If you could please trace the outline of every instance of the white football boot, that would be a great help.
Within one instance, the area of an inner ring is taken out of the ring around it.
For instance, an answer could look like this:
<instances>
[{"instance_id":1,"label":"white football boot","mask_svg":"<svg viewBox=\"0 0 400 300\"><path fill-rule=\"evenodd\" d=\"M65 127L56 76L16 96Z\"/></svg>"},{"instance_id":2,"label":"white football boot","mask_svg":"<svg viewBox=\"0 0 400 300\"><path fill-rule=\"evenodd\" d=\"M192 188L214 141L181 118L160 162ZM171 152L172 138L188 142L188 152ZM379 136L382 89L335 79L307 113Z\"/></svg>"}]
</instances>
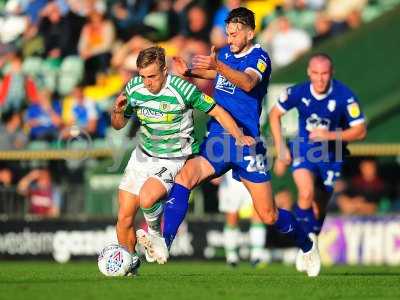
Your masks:
<instances>
[{"instance_id":1,"label":"white football boot","mask_svg":"<svg viewBox=\"0 0 400 300\"><path fill-rule=\"evenodd\" d=\"M304 263L303 255L305 254L303 252L300 248L296 257L296 263L295 261L296 270L300 272L304 272L306 271ZM310 233L309 236L313 243L316 243L318 249L318 238L315 233Z\"/></svg>"},{"instance_id":2,"label":"white football boot","mask_svg":"<svg viewBox=\"0 0 400 300\"><path fill-rule=\"evenodd\" d=\"M149 235L147 232L142 229L140 229L136 231L137 240L140 245L143 246L145 254L146 261L150 263L152 263L156 261L154 254L154 250L152 249L150 240Z\"/></svg>"},{"instance_id":3,"label":"white football boot","mask_svg":"<svg viewBox=\"0 0 400 300\"><path fill-rule=\"evenodd\" d=\"M318 276L321 268L321 261L318 248L317 239L316 235L310 232L309 236L313 243L312 248L307 252L303 253L303 258L304 268L307 273L308 277L314 277Z\"/></svg>"},{"instance_id":4,"label":"white football boot","mask_svg":"<svg viewBox=\"0 0 400 300\"><path fill-rule=\"evenodd\" d=\"M150 262L158 261L156 262L160 264L164 264L168 261L169 253L164 239L160 236L150 234L140 228L136 233L139 244L143 246L145 249L146 261Z\"/></svg>"}]
</instances>

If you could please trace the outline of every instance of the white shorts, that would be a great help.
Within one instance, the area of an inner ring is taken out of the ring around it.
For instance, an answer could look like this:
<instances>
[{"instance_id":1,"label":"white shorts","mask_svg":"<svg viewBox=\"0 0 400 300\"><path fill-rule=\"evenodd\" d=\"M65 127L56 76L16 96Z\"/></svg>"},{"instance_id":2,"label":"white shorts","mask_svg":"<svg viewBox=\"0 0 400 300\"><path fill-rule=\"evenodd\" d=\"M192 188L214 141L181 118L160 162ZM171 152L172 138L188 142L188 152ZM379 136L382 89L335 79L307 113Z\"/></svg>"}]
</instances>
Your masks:
<instances>
[{"instance_id":1,"label":"white shorts","mask_svg":"<svg viewBox=\"0 0 400 300\"><path fill-rule=\"evenodd\" d=\"M252 204L252 199L248 191L244 185L240 182L232 178L232 172L230 171L224 175L223 180L220 186L218 191L219 205L219 211L225 213L234 213L238 212L242 208L248 206Z\"/></svg>"},{"instance_id":2,"label":"white shorts","mask_svg":"<svg viewBox=\"0 0 400 300\"><path fill-rule=\"evenodd\" d=\"M123 190L135 195L139 195L140 190L147 179L152 178L158 179L166 189L169 192L174 182L175 177L184 165L186 158L158 158L147 155L141 149L137 147L132 153L129 161L125 169L124 174L120 183L119 189Z\"/></svg>"}]
</instances>

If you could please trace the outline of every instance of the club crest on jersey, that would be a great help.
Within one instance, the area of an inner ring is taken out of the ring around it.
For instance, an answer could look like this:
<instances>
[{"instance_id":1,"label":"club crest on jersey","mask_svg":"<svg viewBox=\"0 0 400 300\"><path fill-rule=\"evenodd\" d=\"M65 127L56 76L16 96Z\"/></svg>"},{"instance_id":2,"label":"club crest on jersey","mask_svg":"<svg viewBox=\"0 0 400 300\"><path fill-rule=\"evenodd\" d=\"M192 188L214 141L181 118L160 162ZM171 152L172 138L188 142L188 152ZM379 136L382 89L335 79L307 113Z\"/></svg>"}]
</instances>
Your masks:
<instances>
[{"instance_id":1,"label":"club crest on jersey","mask_svg":"<svg viewBox=\"0 0 400 300\"><path fill-rule=\"evenodd\" d=\"M258 59L257 65L257 69L262 73L264 73L267 68L267 66L266 61L265 63L262 59Z\"/></svg>"},{"instance_id":2,"label":"club crest on jersey","mask_svg":"<svg viewBox=\"0 0 400 300\"><path fill-rule=\"evenodd\" d=\"M170 110L170 104L168 102L162 101L164 102L160 102L160 109L161 111L165 111L165 112L169 110Z\"/></svg>"},{"instance_id":3,"label":"club crest on jersey","mask_svg":"<svg viewBox=\"0 0 400 300\"><path fill-rule=\"evenodd\" d=\"M360 109L358 104L354 102L354 103L347 105L347 109L349 114L352 118L356 118L360 116Z\"/></svg>"},{"instance_id":4,"label":"club crest on jersey","mask_svg":"<svg viewBox=\"0 0 400 300\"><path fill-rule=\"evenodd\" d=\"M236 86L226 79L226 78L219 74L215 88L222 91L226 92L230 94L234 94Z\"/></svg>"},{"instance_id":5,"label":"club crest on jersey","mask_svg":"<svg viewBox=\"0 0 400 300\"><path fill-rule=\"evenodd\" d=\"M327 107L330 112L333 112L335 110L336 106L336 100L329 100Z\"/></svg>"}]
</instances>

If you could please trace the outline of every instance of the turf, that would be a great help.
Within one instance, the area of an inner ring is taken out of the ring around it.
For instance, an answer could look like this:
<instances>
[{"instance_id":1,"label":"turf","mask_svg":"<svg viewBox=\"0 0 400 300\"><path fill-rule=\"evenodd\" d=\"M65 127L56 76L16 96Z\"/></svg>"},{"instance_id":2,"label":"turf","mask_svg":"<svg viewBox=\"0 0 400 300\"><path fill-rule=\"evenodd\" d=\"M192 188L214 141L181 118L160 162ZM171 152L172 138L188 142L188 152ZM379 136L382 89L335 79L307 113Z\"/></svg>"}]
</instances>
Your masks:
<instances>
[{"instance_id":1,"label":"turf","mask_svg":"<svg viewBox=\"0 0 400 300\"><path fill-rule=\"evenodd\" d=\"M127 277L117 278L106 278L99 273L95 262L81 262L65 264L60 264L44 262L0 262L0 299L56 299L60 300L93 299L156 299L160 300L179 299L284 299L364 299L400 299L400 267L351 267L345 266L325 268L318 278L308 278L303 274L298 273L291 267L274 264L262 269L253 269L245 263L232 270L222 263L200 262L171 262L163 266L146 264L142 265L140 277L132 278Z\"/></svg>"}]
</instances>

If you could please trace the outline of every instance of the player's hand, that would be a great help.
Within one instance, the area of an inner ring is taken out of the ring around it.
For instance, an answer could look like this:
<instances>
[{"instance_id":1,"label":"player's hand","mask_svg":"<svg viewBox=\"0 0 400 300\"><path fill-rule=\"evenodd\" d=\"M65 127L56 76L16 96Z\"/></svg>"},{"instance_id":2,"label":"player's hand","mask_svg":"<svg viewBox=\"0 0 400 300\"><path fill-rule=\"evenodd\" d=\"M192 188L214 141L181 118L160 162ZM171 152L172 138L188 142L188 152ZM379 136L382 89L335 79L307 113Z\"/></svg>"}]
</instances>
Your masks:
<instances>
[{"instance_id":1,"label":"player's hand","mask_svg":"<svg viewBox=\"0 0 400 300\"><path fill-rule=\"evenodd\" d=\"M309 135L309 138L314 141L327 141L331 139L331 132L326 129L319 128L315 128Z\"/></svg>"},{"instance_id":2,"label":"player's hand","mask_svg":"<svg viewBox=\"0 0 400 300\"><path fill-rule=\"evenodd\" d=\"M192 61L193 68L205 69L210 70L216 70L217 66L216 55L216 50L215 46L212 46L210 55L206 56L206 55L195 55Z\"/></svg>"},{"instance_id":3,"label":"player's hand","mask_svg":"<svg viewBox=\"0 0 400 300\"><path fill-rule=\"evenodd\" d=\"M176 71L179 75L185 76L186 72L190 69L189 68L187 64L182 57L175 56L172 58L173 62L173 66Z\"/></svg>"},{"instance_id":4,"label":"player's hand","mask_svg":"<svg viewBox=\"0 0 400 300\"><path fill-rule=\"evenodd\" d=\"M245 146L250 146L256 144L256 142L254 138L250 136L240 135L242 136L237 137L236 140L236 145Z\"/></svg>"},{"instance_id":5,"label":"player's hand","mask_svg":"<svg viewBox=\"0 0 400 300\"><path fill-rule=\"evenodd\" d=\"M285 164L286 166L291 164L292 158L289 150L287 146L285 144L285 146L278 148L277 149L277 159L281 162Z\"/></svg>"},{"instance_id":6,"label":"player's hand","mask_svg":"<svg viewBox=\"0 0 400 300\"><path fill-rule=\"evenodd\" d=\"M114 107L113 108L114 112L122 112L127 103L127 98L124 92L122 92L116 99L114 103Z\"/></svg>"}]
</instances>

